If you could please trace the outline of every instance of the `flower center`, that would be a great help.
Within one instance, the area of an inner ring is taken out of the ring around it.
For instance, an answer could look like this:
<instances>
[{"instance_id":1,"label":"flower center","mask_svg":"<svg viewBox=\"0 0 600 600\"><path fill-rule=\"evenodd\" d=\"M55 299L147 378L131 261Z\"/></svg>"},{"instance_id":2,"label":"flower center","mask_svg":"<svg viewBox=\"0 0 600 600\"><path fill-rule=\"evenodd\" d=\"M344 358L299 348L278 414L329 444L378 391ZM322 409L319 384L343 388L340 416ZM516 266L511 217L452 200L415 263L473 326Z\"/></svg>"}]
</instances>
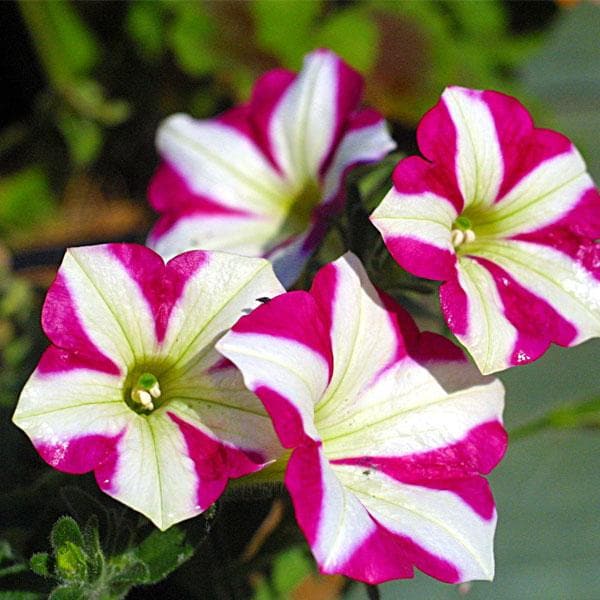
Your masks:
<instances>
[{"instance_id":1,"label":"flower center","mask_svg":"<svg viewBox=\"0 0 600 600\"><path fill-rule=\"evenodd\" d=\"M451 241L454 248L458 248L463 245L475 241L476 236L473 230L471 221L468 217L461 215L454 221L451 232Z\"/></svg>"},{"instance_id":2,"label":"flower center","mask_svg":"<svg viewBox=\"0 0 600 600\"><path fill-rule=\"evenodd\" d=\"M148 414L156 409L162 402L158 402L162 395L162 391L157 377L151 372L144 371L140 374L135 374L131 377L129 377L124 389L124 399L126 403L131 409L140 414Z\"/></svg>"},{"instance_id":3,"label":"flower center","mask_svg":"<svg viewBox=\"0 0 600 600\"><path fill-rule=\"evenodd\" d=\"M288 208L286 217L281 228L282 231L290 234L297 234L306 230L310 224L313 211L320 201L322 192L317 182L309 181L304 186L292 199Z\"/></svg>"}]
</instances>

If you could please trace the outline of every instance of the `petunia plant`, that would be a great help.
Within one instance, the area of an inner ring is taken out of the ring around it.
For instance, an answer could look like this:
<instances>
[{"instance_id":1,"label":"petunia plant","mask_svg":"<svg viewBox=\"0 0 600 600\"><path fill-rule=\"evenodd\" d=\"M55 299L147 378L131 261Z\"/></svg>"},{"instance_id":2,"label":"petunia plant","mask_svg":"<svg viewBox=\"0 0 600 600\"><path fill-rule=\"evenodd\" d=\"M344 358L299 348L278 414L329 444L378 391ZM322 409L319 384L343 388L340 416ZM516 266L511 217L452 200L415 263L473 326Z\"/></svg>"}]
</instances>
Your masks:
<instances>
[{"instance_id":1,"label":"petunia plant","mask_svg":"<svg viewBox=\"0 0 600 600\"><path fill-rule=\"evenodd\" d=\"M42 325L52 343L24 388L12 420L25 431L44 460L61 471L80 474L93 470L100 489L147 516L160 530L204 511L220 496L229 479L257 471L281 452L269 419L259 401L245 389L237 370L225 363L214 348L215 341L245 312L254 308L259 297L283 292L267 260L199 251L182 254L165 264L159 255L141 245L115 244L69 249L43 306Z\"/></svg>"},{"instance_id":2,"label":"petunia plant","mask_svg":"<svg viewBox=\"0 0 600 600\"><path fill-rule=\"evenodd\" d=\"M170 116L159 128L156 142L163 161L150 185L149 194L151 204L162 216L150 234L148 244L167 259L190 248L225 250L249 256L266 256L273 262L276 273L286 286L294 283L309 256L322 239L332 216L339 212L345 201L344 178L349 168L358 163L377 161L395 147L381 116L373 110L359 107L363 84L361 76L330 51L318 50L306 57L302 71L298 74L282 69L270 71L259 79L247 104L233 109L214 119L199 121L182 114Z\"/></svg>"},{"instance_id":3,"label":"petunia plant","mask_svg":"<svg viewBox=\"0 0 600 600\"><path fill-rule=\"evenodd\" d=\"M600 334L600 196L586 170L582 157L568 139L555 131L535 128L528 112L516 99L497 92L451 87L445 90L439 103L426 114L418 127L417 138L423 157L410 157L401 161L393 174L393 187L370 218L381 233L391 254L401 266L419 277L444 281L440 289L441 308L451 330L469 351L484 374L533 361L543 354L552 342L568 347Z\"/></svg>"},{"instance_id":4,"label":"petunia plant","mask_svg":"<svg viewBox=\"0 0 600 600\"><path fill-rule=\"evenodd\" d=\"M600 197L577 150L563 134L537 128L520 102L499 92L449 87L420 123L416 136L422 156L406 157L395 167L391 189L368 220L367 208L380 200L360 198L362 179L347 203L347 175L359 163L376 163L395 147L382 115L361 105L363 78L329 49L309 53L299 74L281 69L266 72L257 82L247 103L201 122L181 113L168 117L160 126L155 140L162 161L149 186L150 205L161 215L148 237L148 245L108 244L68 249L42 309L42 327L51 343L21 393L13 418L48 465L70 474L94 473L99 488L163 530L212 508L234 478L231 494L268 482L260 491L278 493L286 485L298 523L321 572L346 576L372 585L413 576L415 569L448 583L493 579L496 509L486 476L500 463L508 444L503 422L504 387L491 373L538 359L552 343L570 347L600 334ZM95 515L80 528L69 519L58 522L70 537L32 563L36 573L55 578L60 585L121 597L134 585L156 582L193 554L182 529L148 535L138 547L99 549L100 524ZM415 278L438 280L441 310L449 329L469 354L442 335L422 331L402 305L405 290L433 291ZM274 526L269 516L240 560L257 551ZM323 240L333 224L341 231L339 256Z\"/></svg>"},{"instance_id":5,"label":"petunia plant","mask_svg":"<svg viewBox=\"0 0 600 600\"><path fill-rule=\"evenodd\" d=\"M370 583L412 576L414 566L441 580L451 582L493 578L494 569L492 543L496 520L494 503L486 480L482 476L497 464L506 450L506 436L501 419L504 392L501 382L480 376L457 347L437 334L419 333L410 316L388 297L379 293L371 284L361 263L350 253L319 271L309 292L298 291L279 296L242 319L217 344L217 349L241 369L246 383L265 404L283 446L291 450L284 480L294 503L296 516L322 572L343 574Z\"/></svg>"}]
</instances>

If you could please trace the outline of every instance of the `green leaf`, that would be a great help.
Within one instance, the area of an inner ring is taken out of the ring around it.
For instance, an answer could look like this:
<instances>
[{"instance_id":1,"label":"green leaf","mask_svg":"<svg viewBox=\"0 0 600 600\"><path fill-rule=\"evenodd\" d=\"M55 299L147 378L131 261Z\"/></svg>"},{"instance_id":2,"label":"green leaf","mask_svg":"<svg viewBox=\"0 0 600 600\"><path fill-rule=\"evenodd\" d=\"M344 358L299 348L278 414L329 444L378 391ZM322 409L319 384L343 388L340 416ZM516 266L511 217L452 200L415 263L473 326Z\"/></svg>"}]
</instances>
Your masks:
<instances>
[{"instance_id":1,"label":"green leaf","mask_svg":"<svg viewBox=\"0 0 600 600\"><path fill-rule=\"evenodd\" d=\"M34 592L22 591L0 591L0 600L41 600L44 595L39 593Z\"/></svg>"},{"instance_id":2,"label":"green leaf","mask_svg":"<svg viewBox=\"0 0 600 600\"><path fill-rule=\"evenodd\" d=\"M75 5L65 0L56 0L52 2L42 3L50 26L53 31L52 41L54 45L54 51L59 52L62 59L66 61L70 71L77 74L86 74L97 64L100 54L100 49L91 31L79 16Z\"/></svg>"},{"instance_id":3,"label":"green leaf","mask_svg":"<svg viewBox=\"0 0 600 600\"><path fill-rule=\"evenodd\" d=\"M130 557L127 558L127 564L119 565L119 562L123 562L123 557L119 557L118 561L110 563L113 570L114 574L110 576L110 586L116 589L127 589L133 586L148 583L150 575L150 571L147 565L141 560Z\"/></svg>"},{"instance_id":4,"label":"green leaf","mask_svg":"<svg viewBox=\"0 0 600 600\"><path fill-rule=\"evenodd\" d=\"M322 26L316 37L316 45L332 49L352 66L360 71L367 72L372 68L375 62L378 45L379 34L376 26L367 10L359 7L339 11L333 14Z\"/></svg>"},{"instance_id":5,"label":"green leaf","mask_svg":"<svg viewBox=\"0 0 600 600\"><path fill-rule=\"evenodd\" d=\"M0 178L0 232L12 228L27 228L50 217L54 213L55 202L47 175L41 166L35 165L18 172Z\"/></svg>"},{"instance_id":6,"label":"green leaf","mask_svg":"<svg viewBox=\"0 0 600 600\"><path fill-rule=\"evenodd\" d=\"M94 161L100 153L103 142L103 132L101 127L96 122L69 112L64 110L56 116L57 124L69 148L69 153L74 164L78 167L83 167L88 165Z\"/></svg>"},{"instance_id":7,"label":"green leaf","mask_svg":"<svg viewBox=\"0 0 600 600\"><path fill-rule=\"evenodd\" d=\"M11 561L15 559L14 553L10 544L7 540L0 539L0 563L7 561Z\"/></svg>"},{"instance_id":8,"label":"green leaf","mask_svg":"<svg viewBox=\"0 0 600 600\"><path fill-rule=\"evenodd\" d=\"M272 579L273 586L278 598L284 597L290 593L297 587L299 583L309 575L313 569L310 561L301 547L292 547L279 554L275 560L273 568Z\"/></svg>"},{"instance_id":9,"label":"green leaf","mask_svg":"<svg viewBox=\"0 0 600 600\"><path fill-rule=\"evenodd\" d=\"M253 14L256 30L256 39L259 46L263 49L275 55L285 67L296 69L301 67L303 55L313 47L314 32L317 25L317 18L322 9L321 1L299 2L282 2L278 0L256 0L247 6Z\"/></svg>"},{"instance_id":10,"label":"green leaf","mask_svg":"<svg viewBox=\"0 0 600 600\"><path fill-rule=\"evenodd\" d=\"M186 561L193 555L194 549L185 539L185 533L179 528L174 526L163 532L155 531L146 538L135 551L135 555L149 568L148 583L156 583L164 578Z\"/></svg>"},{"instance_id":11,"label":"green leaf","mask_svg":"<svg viewBox=\"0 0 600 600\"><path fill-rule=\"evenodd\" d=\"M98 45L91 32L80 18L74 5L66 0L56 0L52 2L30 2L23 0L19 5L30 34L33 39L40 59L53 86L58 89L77 77L87 75L96 64L100 54Z\"/></svg>"},{"instance_id":12,"label":"green leaf","mask_svg":"<svg viewBox=\"0 0 600 600\"><path fill-rule=\"evenodd\" d=\"M30 560L30 567L33 572L38 575L46 578L51 577L50 566L50 554L43 552L33 554Z\"/></svg>"},{"instance_id":13,"label":"green leaf","mask_svg":"<svg viewBox=\"0 0 600 600\"><path fill-rule=\"evenodd\" d=\"M138 1L130 4L128 10L126 20L126 29L130 37L137 43L138 47L142 54L151 59L159 57L164 48L164 14L163 5L156 1Z\"/></svg>"},{"instance_id":14,"label":"green leaf","mask_svg":"<svg viewBox=\"0 0 600 600\"><path fill-rule=\"evenodd\" d=\"M211 42L217 33L215 25L211 17L205 11L200 3L189 3L181 2L170 5L171 10L175 12L173 22L167 33L167 39L178 63L182 70L193 76L204 75L213 71L220 67L219 57L215 54Z\"/></svg>"}]
</instances>

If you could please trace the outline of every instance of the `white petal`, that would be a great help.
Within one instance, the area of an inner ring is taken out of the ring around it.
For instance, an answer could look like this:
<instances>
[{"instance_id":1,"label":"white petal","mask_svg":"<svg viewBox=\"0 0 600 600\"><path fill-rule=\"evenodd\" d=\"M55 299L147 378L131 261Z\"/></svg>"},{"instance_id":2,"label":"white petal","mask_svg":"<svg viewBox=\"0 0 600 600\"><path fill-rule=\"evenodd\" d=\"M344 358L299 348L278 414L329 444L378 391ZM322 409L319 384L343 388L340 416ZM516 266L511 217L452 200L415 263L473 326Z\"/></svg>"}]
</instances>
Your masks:
<instances>
[{"instance_id":1,"label":"white petal","mask_svg":"<svg viewBox=\"0 0 600 600\"><path fill-rule=\"evenodd\" d=\"M455 165L457 180L465 202L465 207L492 204L496 198L502 182L504 171L504 163L493 116L487 104L475 91L462 88L453 87L446 89L442 96L456 130L456 150Z\"/></svg>"}]
</instances>

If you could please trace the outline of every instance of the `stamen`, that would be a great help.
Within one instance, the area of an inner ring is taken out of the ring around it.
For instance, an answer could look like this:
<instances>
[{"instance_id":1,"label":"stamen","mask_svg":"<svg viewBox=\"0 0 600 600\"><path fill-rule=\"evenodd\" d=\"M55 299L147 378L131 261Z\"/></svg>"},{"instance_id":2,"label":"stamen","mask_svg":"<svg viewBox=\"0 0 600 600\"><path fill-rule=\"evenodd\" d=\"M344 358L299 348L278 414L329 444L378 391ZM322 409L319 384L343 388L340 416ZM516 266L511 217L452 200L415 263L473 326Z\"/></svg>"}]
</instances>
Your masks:
<instances>
[{"instance_id":1,"label":"stamen","mask_svg":"<svg viewBox=\"0 0 600 600\"><path fill-rule=\"evenodd\" d=\"M451 232L451 242L454 248L456 248L466 243L470 243L476 240L476 236L473 230L471 229L464 230L460 229L453 229Z\"/></svg>"},{"instance_id":2,"label":"stamen","mask_svg":"<svg viewBox=\"0 0 600 600\"><path fill-rule=\"evenodd\" d=\"M132 400L136 403L141 405L144 409L150 410L154 410L153 398L156 399L161 396L161 389L157 378L152 373L143 373L139 378L137 384L133 387L130 395Z\"/></svg>"}]
</instances>

